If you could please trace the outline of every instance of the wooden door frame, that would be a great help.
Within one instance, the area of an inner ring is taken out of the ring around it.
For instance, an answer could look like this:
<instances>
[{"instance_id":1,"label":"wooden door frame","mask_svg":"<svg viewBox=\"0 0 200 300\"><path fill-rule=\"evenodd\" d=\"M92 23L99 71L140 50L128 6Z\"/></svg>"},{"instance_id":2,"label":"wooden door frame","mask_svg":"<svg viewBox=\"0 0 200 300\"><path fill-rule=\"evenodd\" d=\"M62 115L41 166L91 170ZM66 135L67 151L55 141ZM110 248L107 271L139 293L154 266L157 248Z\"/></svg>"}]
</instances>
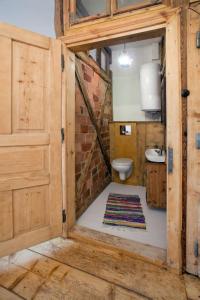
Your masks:
<instances>
[{"instance_id":1,"label":"wooden door frame","mask_svg":"<svg viewBox=\"0 0 200 300\"><path fill-rule=\"evenodd\" d=\"M164 29L166 38L166 69L167 91L167 126L166 130L167 140L167 147L173 148L173 154L174 158L173 165L173 172L167 175L167 264L169 268L177 273L182 273L182 248L181 244L182 222L182 109L181 86L181 52L180 29L180 10L165 8L164 11L158 8L151 8L141 14L141 12L134 12L131 16L127 15L125 18L121 18L115 21L106 21L101 23L82 26L78 29L69 29L68 34L61 38L66 47L68 53L69 49L75 52L82 51L95 47L104 45L124 39L129 40L150 38L160 34ZM66 135L65 146L67 153L66 169L67 179L67 204L67 230L70 231L75 224L75 140L74 136L75 120L75 78L73 74L73 81L71 86L68 85L67 93L68 121L68 126L66 125L67 134ZM74 70L74 63L71 59L69 68ZM121 21L121 26L118 25Z\"/></svg>"}]
</instances>

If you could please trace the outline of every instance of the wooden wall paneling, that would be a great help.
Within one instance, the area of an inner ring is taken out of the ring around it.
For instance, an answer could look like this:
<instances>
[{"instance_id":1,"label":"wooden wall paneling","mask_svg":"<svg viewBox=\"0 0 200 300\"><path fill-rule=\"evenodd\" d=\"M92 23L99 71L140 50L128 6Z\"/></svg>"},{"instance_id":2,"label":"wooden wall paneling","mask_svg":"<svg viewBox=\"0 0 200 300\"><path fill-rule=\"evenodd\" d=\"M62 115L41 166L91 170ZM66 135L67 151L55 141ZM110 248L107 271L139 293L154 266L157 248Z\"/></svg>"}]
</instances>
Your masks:
<instances>
[{"instance_id":1,"label":"wooden wall paneling","mask_svg":"<svg viewBox=\"0 0 200 300\"><path fill-rule=\"evenodd\" d=\"M167 175L167 255L168 265L177 272L181 272L182 268L181 232L182 226L182 121L181 76L180 38L180 13L178 12L168 20L166 32L166 68L167 90L167 147L173 148L173 172Z\"/></svg>"},{"instance_id":2,"label":"wooden wall paneling","mask_svg":"<svg viewBox=\"0 0 200 300\"><path fill-rule=\"evenodd\" d=\"M60 63L61 47L61 42L57 41L13 27L0 24L0 32L3 48L5 39L9 39L8 48L8 54L0 49L0 59L4 68L3 60L7 63L10 80L4 83L12 95L12 103L8 107L4 97L0 97L0 107L5 107L8 114L7 119L10 123L9 132L0 134L0 201L1 212L0 235L4 239L0 241L0 257L61 234L62 224L61 174L61 139L60 135L61 123L61 67ZM12 46L12 58L9 52Z\"/></svg>"},{"instance_id":3,"label":"wooden wall paneling","mask_svg":"<svg viewBox=\"0 0 200 300\"><path fill-rule=\"evenodd\" d=\"M63 73L62 84L62 97L64 113L64 123L63 125L65 133L65 139L63 149L63 157L64 155L63 164L63 171L65 175L63 178L64 182L63 183L64 188L63 199L64 203L63 204L66 209L67 213L67 223L64 227L65 235L71 228L75 223L75 55L63 45L63 51L65 62L65 68Z\"/></svg>"},{"instance_id":4,"label":"wooden wall paneling","mask_svg":"<svg viewBox=\"0 0 200 300\"><path fill-rule=\"evenodd\" d=\"M11 132L11 116L10 112L11 108L11 75L10 77L11 71L11 51L12 47L10 39L6 37L0 36L0 45L1 43L0 52L0 104L1 102L0 109L0 134L10 134Z\"/></svg>"},{"instance_id":5,"label":"wooden wall paneling","mask_svg":"<svg viewBox=\"0 0 200 300\"><path fill-rule=\"evenodd\" d=\"M200 243L200 230L199 226L200 222L200 179L200 151L196 145L196 136L200 131L200 116L199 93L199 83L200 61L199 49L196 48L196 34L200 27L200 16L196 12L189 10L188 13L188 42L187 46L188 60L188 88L190 91L190 95L188 98L188 117L187 121L188 129L188 143L187 147L188 153L187 168L188 166L187 191L187 210L186 253L186 268L187 272L200 276L200 262L199 257L195 257L194 250L195 242ZM200 6L198 4L197 10Z\"/></svg>"},{"instance_id":6,"label":"wooden wall paneling","mask_svg":"<svg viewBox=\"0 0 200 300\"><path fill-rule=\"evenodd\" d=\"M165 129L164 125L158 122L125 122L121 123L119 122L110 123L111 143L111 160L116 158L125 157L133 159L133 172L131 177L125 182L126 184L141 185L145 185L145 174L146 170L145 165L146 158L145 157L145 150L148 148L161 147L165 146ZM132 132L131 136L126 136L120 135L120 125L124 125L128 124L132 126ZM113 171L113 180L121 183L119 176L117 172Z\"/></svg>"},{"instance_id":7,"label":"wooden wall paneling","mask_svg":"<svg viewBox=\"0 0 200 300\"><path fill-rule=\"evenodd\" d=\"M146 148L153 148L156 146L160 147L165 146L166 143L165 142L166 135L165 134L165 127L163 124L159 123L147 123L146 130Z\"/></svg>"},{"instance_id":8,"label":"wooden wall paneling","mask_svg":"<svg viewBox=\"0 0 200 300\"><path fill-rule=\"evenodd\" d=\"M143 123L137 123L136 126L136 130L137 150L137 154L135 164L135 173L137 180L137 184L140 185L145 185L145 163L146 157L145 159L146 141L146 136L147 124Z\"/></svg>"}]
</instances>

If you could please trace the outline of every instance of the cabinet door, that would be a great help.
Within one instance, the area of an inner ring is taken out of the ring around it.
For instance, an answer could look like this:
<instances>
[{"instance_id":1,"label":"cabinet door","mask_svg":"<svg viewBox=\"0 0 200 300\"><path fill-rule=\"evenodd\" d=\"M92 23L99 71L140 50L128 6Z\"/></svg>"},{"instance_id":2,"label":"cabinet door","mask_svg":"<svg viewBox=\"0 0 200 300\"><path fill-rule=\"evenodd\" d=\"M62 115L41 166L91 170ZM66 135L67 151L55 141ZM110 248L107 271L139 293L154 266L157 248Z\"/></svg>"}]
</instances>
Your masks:
<instances>
[{"instance_id":1,"label":"cabinet door","mask_svg":"<svg viewBox=\"0 0 200 300\"><path fill-rule=\"evenodd\" d=\"M61 139L60 135L61 125L61 66L60 62L61 52L61 42L11 26L0 24L0 256L6 255L61 234L62 230L61 169Z\"/></svg>"},{"instance_id":2,"label":"cabinet door","mask_svg":"<svg viewBox=\"0 0 200 300\"><path fill-rule=\"evenodd\" d=\"M147 203L149 207L158 207L159 205L159 184L158 179L159 181L158 174L158 168L153 164L147 164Z\"/></svg>"},{"instance_id":3,"label":"cabinet door","mask_svg":"<svg viewBox=\"0 0 200 300\"><path fill-rule=\"evenodd\" d=\"M166 168L165 164L148 163L146 167L147 169L147 203L149 207L156 208L166 208Z\"/></svg>"}]
</instances>

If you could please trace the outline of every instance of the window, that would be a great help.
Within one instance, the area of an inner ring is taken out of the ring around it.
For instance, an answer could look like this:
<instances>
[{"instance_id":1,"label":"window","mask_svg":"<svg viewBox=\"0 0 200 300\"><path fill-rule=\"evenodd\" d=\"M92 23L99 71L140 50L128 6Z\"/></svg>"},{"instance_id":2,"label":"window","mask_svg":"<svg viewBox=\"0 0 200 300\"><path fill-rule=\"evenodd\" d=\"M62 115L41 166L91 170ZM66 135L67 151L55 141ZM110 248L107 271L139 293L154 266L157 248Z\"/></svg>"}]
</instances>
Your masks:
<instances>
[{"instance_id":1,"label":"window","mask_svg":"<svg viewBox=\"0 0 200 300\"><path fill-rule=\"evenodd\" d=\"M108 4L107 6L108 1L106 0L76 0L76 19L89 17L92 16L99 16L107 14L107 10Z\"/></svg>"},{"instance_id":2,"label":"window","mask_svg":"<svg viewBox=\"0 0 200 300\"><path fill-rule=\"evenodd\" d=\"M162 2L159 0L117 0L117 9L119 10L134 7L140 7L149 5L153 5Z\"/></svg>"}]
</instances>

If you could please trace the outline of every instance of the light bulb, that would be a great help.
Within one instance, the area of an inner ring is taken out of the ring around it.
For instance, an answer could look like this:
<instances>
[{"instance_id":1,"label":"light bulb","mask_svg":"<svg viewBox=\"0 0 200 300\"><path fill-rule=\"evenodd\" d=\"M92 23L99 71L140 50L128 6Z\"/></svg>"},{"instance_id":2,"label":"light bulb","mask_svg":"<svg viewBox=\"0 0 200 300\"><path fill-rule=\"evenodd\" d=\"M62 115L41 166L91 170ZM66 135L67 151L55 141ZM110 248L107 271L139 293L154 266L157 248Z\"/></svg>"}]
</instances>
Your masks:
<instances>
[{"instance_id":1,"label":"light bulb","mask_svg":"<svg viewBox=\"0 0 200 300\"><path fill-rule=\"evenodd\" d=\"M124 48L118 59L119 65L122 67L127 68L131 66L133 60L128 54L126 50L125 46L124 44Z\"/></svg>"}]
</instances>

